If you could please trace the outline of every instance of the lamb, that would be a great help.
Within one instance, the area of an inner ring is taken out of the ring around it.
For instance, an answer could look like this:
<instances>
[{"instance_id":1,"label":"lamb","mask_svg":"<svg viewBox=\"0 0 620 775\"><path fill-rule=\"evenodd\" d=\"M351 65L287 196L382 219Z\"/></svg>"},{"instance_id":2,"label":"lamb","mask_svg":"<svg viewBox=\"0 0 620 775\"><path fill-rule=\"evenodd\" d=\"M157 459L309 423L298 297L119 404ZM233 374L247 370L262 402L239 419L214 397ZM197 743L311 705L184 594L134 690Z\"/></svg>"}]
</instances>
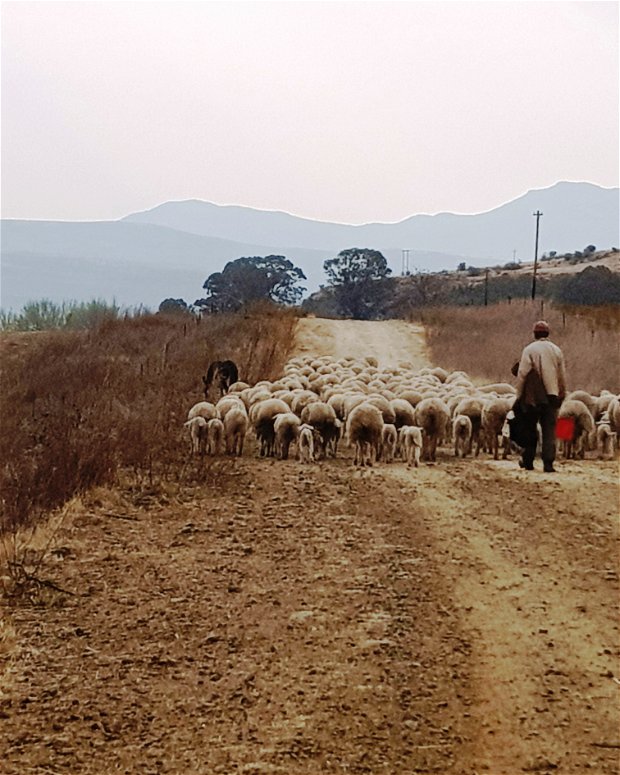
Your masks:
<instances>
[{"instance_id":1,"label":"lamb","mask_svg":"<svg viewBox=\"0 0 620 775\"><path fill-rule=\"evenodd\" d=\"M442 399L435 397L430 397L422 400L416 408L416 424L423 430L423 459L433 462L436 460L436 448L446 435L449 424L450 416L448 408Z\"/></svg>"},{"instance_id":2,"label":"lamb","mask_svg":"<svg viewBox=\"0 0 620 775\"><path fill-rule=\"evenodd\" d=\"M275 418L274 422L275 444L276 454L283 460L287 460L290 446L291 443L297 440L301 423L300 419L292 412L278 414Z\"/></svg>"},{"instance_id":3,"label":"lamb","mask_svg":"<svg viewBox=\"0 0 620 775\"><path fill-rule=\"evenodd\" d=\"M403 453L404 459L409 467L414 464L416 468L419 467L420 458L423 445L423 438L421 428L414 426L402 426L399 432L399 444Z\"/></svg>"},{"instance_id":4,"label":"lamb","mask_svg":"<svg viewBox=\"0 0 620 775\"><path fill-rule=\"evenodd\" d=\"M389 424L385 423L382 430L382 435L379 458L387 463L392 463L394 459L395 455L398 438L398 434L397 429L394 424Z\"/></svg>"},{"instance_id":5,"label":"lamb","mask_svg":"<svg viewBox=\"0 0 620 775\"><path fill-rule=\"evenodd\" d=\"M593 418L586 404L579 400L573 399L568 399L563 402L558 415L559 418L570 418L574 420L574 431L571 439L563 442L563 449L564 457L568 459L577 457L584 458L586 449L590 447L590 437L595 438L595 426Z\"/></svg>"},{"instance_id":6,"label":"lamb","mask_svg":"<svg viewBox=\"0 0 620 775\"><path fill-rule=\"evenodd\" d=\"M241 456L249 422L247 414L243 408L235 407L227 411L223 420L227 454L232 455Z\"/></svg>"},{"instance_id":7,"label":"lamb","mask_svg":"<svg viewBox=\"0 0 620 775\"><path fill-rule=\"evenodd\" d=\"M597 443L600 448L600 459L613 459L615 452L617 440L617 433L611 429L610 420L608 412L604 412L597 424L596 434L597 438Z\"/></svg>"},{"instance_id":8,"label":"lamb","mask_svg":"<svg viewBox=\"0 0 620 775\"><path fill-rule=\"evenodd\" d=\"M453 435L455 456L464 458L468 453L471 448L472 428L472 423L470 417L460 414L453 419Z\"/></svg>"},{"instance_id":9,"label":"lamb","mask_svg":"<svg viewBox=\"0 0 620 775\"><path fill-rule=\"evenodd\" d=\"M220 454L223 445L225 432L223 422L217 418L213 418L207 422L207 435L206 442L207 454L214 456Z\"/></svg>"},{"instance_id":10,"label":"lamb","mask_svg":"<svg viewBox=\"0 0 620 775\"><path fill-rule=\"evenodd\" d=\"M354 465L367 465L372 466L376 459L381 441L384 422L381 410L372 404L365 402L355 407L348 416L346 426L346 434L350 445L355 445L355 452Z\"/></svg>"},{"instance_id":11,"label":"lamb","mask_svg":"<svg viewBox=\"0 0 620 775\"><path fill-rule=\"evenodd\" d=\"M301 463L311 463L315 462L314 447L315 430L310 425L304 424L299 427L298 446L299 458Z\"/></svg>"},{"instance_id":12,"label":"lamb","mask_svg":"<svg viewBox=\"0 0 620 775\"><path fill-rule=\"evenodd\" d=\"M204 417L196 416L184 422L184 426L189 428L191 444L191 450L193 454L203 454L206 446L207 432L207 421Z\"/></svg>"},{"instance_id":13,"label":"lamb","mask_svg":"<svg viewBox=\"0 0 620 775\"><path fill-rule=\"evenodd\" d=\"M475 444L475 455L478 456L480 449L480 441L482 418L483 403L481 399L470 396L461 400L458 404L455 410L456 415L464 415L470 418L472 425L472 432L469 445L466 453L471 453L473 445Z\"/></svg>"}]
</instances>

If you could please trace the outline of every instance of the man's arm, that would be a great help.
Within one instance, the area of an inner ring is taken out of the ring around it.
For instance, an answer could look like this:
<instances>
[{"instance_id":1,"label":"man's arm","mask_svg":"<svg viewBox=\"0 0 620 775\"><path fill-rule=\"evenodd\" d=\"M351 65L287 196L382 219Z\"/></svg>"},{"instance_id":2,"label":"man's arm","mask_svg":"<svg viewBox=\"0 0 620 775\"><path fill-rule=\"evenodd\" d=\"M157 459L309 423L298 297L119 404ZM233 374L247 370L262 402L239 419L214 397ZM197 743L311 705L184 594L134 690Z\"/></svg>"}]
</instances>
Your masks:
<instances>
[{"instance_id":1,"label":"man's arm","mask_svg":"<svg viewBox=\"0 0 620 775\"><path fill-rule=\"evenodd\" d=\"M526 377L530 372L533 366L530 354L525 348L523 351L519 364L519 368L517 373L516 392L517 397L521 397L524 387Z\"/></svg>"}]
</instances>

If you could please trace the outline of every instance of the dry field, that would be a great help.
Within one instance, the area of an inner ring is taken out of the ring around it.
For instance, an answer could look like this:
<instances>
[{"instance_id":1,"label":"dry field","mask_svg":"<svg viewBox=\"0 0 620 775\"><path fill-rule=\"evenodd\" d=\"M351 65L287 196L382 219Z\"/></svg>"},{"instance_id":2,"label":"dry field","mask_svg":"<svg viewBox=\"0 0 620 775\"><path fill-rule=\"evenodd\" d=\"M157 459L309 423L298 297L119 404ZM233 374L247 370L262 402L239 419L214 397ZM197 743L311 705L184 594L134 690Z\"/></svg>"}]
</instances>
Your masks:
<instances>
[{"instance_id":1,"label":"dry field","mask_svg":"<svg viewBox=\"0 0 620 775\"><path fill-rule=\"evenodd\" d=\"M284 773L310 775L345 773L508 775L523 773L619 773L620 685L618 621L618 469L616 461L560 461L557 475L519 471L515 461L456 460L443 449L436 464L409 471L401 462L355 471L348 449L336 459L310 466L256 458L251 447L240 461L223 460L137 488L132 481L97 487L75 498L32 538L29 551L48 547L28 601L1 607L0 771L5 775L29 773ZM430 362L421 327L396 321L369 323L300 319L290 353L376 356L381 366L406 359L420 366Z\"/></svg>"}]
</instances>

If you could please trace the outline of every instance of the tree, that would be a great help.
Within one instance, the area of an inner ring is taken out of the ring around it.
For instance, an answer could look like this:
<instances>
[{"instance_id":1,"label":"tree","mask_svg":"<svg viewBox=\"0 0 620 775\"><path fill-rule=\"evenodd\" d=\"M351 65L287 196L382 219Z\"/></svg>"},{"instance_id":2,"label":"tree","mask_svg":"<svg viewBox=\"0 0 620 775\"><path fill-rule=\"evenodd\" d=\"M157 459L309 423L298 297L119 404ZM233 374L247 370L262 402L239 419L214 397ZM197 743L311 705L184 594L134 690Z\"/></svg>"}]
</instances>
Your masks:
<instances>
[{"instance_id":1,"label":"tree","mask_svg":"<svg viewBox=\"0 0 620 775\"><path fill-rule=\"evenodd\" d=\"M172 314L176 315L183 314L189 314L191 311L186 302L182 299L167 298L161 302L158 308L158 313L163 314Z\"/></svg>"},{"instance_id":2,"label":"tree","mask_svg":"<svg viewBox=\"0 0 620 775\"><path fill-rule=\"evenodd\" d=\"M378 251L366 248L350 248L339 253L337 257L324 261L324 269L328 278L328 282L333 288L339 313L352 318L365 320L383 314L388 294L386 279L391 272L383 255Z\"/></svg>"},{"instance_id":3,"label":"tree","mask_svg":"<svg viewBox=\"0 0 620 775\"><path fill-rule=\"evenodd\" d=\"M262 300L270 300L279 304L293 305L298 304L306 288L297 286L298 282L306 279L303 271L283 256L270 255L265 257L243 257L227 263L222 272L211 274L202 286L206 289L206 298L195 301L195 306L215 312L236 311L250 303Z\"/></svg>"},{"instance_id":4,"label":"tree","mask_svg":"<svg viewBox=\"0 0 620 775\"><path fill-rule=\"evenodd\" d=\"M609 268L589 266L582 271L564 279L555 295L558 302L568 304L582 305L616 304L620 303L620 274L612 272Z\"/></svg>"}]
</instances>

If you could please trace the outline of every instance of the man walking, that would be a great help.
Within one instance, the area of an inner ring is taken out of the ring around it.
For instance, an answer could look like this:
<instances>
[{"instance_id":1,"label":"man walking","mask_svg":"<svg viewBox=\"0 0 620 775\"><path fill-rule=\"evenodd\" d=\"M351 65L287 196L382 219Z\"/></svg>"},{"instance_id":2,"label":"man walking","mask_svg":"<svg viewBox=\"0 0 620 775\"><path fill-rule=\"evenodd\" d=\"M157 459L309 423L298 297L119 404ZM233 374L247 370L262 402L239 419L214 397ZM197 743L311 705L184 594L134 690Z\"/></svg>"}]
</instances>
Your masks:
<instances>
[{"instance_id":1,"label":"man walking","mask_svg":"<svg viewBox=\"0 0 620 775\"><path fill-rule=\"evenodd\" d=\"M538 437L536 425L540 424L542 435L542 459L545 472L554 472L556 441L555 428L559 408L566 394L566 382L564 358L561 349L549 340L549 324L542 320L535 323L533 330L535 340L523 349L517 372L516 397L515 405L520 410L523 435L525 443L520 466L527 470L533 470Z\"/></svg>"}]
</instances>

